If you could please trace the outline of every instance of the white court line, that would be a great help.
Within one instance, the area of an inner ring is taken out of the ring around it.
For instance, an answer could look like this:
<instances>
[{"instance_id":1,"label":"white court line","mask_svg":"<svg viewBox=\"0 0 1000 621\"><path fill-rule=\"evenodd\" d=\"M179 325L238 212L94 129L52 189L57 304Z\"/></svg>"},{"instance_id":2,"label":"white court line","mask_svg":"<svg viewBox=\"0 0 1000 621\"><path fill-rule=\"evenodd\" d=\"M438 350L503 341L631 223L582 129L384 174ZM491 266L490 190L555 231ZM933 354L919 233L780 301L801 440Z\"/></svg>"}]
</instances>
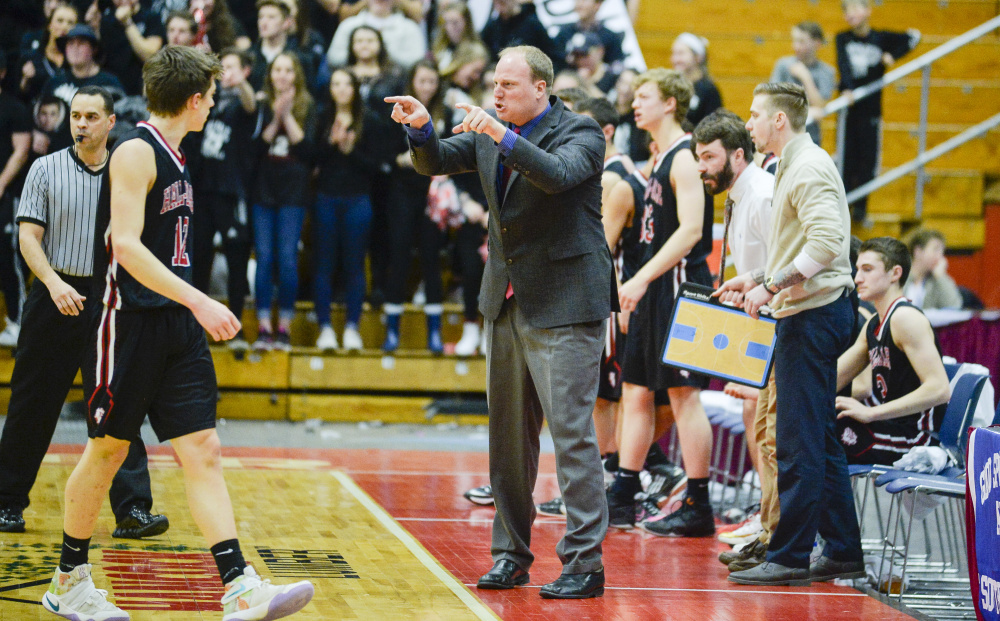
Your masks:
<instances>
[{"instance_id":1,"label":"white court line","mask_svg":"<svg viewBox=\"0 0 1000 621\"><path fill-rule=\"evenodd\" d=\"M805 591L770 591L714 589L640 587L610 587L606 586L604 590L627 591L664 592L720 593L738 595L758 595L762 594L777 595L795 595L841 597L869 597L864 593L821 593ZM533 589L543 585L526 585L517 588ZM471 588L473 584L465 585Z\"/></svg>"},{"instance_id":2,"label":"white court line","mask_svg":"<svg viewBox=\"0 0 1000 621\"><path fill-rule=\"evenodd\" d=\"M341 468L341 470L349 474L370 475L407 476L479 476L488 477L490 472L441 472L403 471L388 471L380 470L376 471L347 469ZM538 473L538 478L551 478L556 476L556 473Z\"/></svg>"},{"instance_id":3,"label":"white court line","mask_svg":"<svg viewBox=\"0 0 1000 621\"><path fill-rule=\"evenodd\" d=\"M335 470L330 473L347 490L433 574L467 606L481 620L499 621L499 617L456 579L409 533L404 529L379 505L348 476L344 472Z\"/></svg>"}]
</instances>

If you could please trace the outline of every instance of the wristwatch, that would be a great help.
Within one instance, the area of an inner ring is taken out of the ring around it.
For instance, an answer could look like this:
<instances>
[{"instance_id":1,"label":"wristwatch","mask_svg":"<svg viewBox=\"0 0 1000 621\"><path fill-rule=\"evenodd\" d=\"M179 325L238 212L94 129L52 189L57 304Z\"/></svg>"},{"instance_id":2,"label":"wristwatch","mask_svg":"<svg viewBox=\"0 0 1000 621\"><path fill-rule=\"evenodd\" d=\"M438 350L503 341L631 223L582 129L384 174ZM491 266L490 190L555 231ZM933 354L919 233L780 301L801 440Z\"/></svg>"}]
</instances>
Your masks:
<instances>
[{"instance_id":1,"label":"wristwatch","mask_svg":"<svg viewBox=\"0 0 1000 621\"><path fill-rule=\"evenodd\" d=\"M764 281L763 286L767 292L771 294L772 296L776 295L780 292L780 288L774 285L774 281L773 277L769 277Z\"/></svg>"}]
</instances>

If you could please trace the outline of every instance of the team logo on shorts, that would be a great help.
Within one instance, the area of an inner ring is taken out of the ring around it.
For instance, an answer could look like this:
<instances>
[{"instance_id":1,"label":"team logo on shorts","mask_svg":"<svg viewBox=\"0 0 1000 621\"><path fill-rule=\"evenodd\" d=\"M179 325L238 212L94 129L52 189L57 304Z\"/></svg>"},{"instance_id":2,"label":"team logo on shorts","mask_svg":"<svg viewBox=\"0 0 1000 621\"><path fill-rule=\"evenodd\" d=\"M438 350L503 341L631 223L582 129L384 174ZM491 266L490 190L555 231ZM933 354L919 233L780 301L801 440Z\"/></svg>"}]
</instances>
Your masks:
<instances>
[{"instance_id":1,"label":"team logo on shorts","mask_svg":"<svg viewBox=\"0 0 1000 621\"><path fill-rule=\"evenodd\" d=\"M841 441L846 446L854 446L858 441L858 437L856 433L853 429L849 428L845 428L843 431Z\"/></svg>"},{"instance_id":2,"label":"team logo on shorts","mask_svg":"<svg viewBox=\"0 0 1000 621\"><path fill-rule=\"evenodd\" d=\"M100 424L102 421L106 413L104 408L99 407L95 411L94 415L95 423Z\"/></svg>"}]
</instances>

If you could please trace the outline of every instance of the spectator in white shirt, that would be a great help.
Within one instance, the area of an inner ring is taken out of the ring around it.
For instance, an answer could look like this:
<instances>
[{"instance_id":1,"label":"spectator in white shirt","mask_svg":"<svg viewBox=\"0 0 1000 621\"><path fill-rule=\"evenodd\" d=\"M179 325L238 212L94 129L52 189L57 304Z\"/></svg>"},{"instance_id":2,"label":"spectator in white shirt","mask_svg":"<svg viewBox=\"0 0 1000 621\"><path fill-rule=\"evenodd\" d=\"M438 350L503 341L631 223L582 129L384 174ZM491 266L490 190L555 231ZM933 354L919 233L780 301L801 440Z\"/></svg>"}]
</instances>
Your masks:
<instances>
[{"instance_id":1,"label":"spectator in white shirt","mask_svg":"<svg viewBox=\"0 0 1000 621\"><path fill-rule=\"evenodd\" d=\"M368 0L368 8L342 22L335 33L327 54L327 60L330 66L338 66L346 64L351 33L359 26L370 26L380 31L391 59L398 64L408 68L424 57L427 51L426 39L418 24L401 12L396 11L397 0Z\"/></svg>"}]
</instances>

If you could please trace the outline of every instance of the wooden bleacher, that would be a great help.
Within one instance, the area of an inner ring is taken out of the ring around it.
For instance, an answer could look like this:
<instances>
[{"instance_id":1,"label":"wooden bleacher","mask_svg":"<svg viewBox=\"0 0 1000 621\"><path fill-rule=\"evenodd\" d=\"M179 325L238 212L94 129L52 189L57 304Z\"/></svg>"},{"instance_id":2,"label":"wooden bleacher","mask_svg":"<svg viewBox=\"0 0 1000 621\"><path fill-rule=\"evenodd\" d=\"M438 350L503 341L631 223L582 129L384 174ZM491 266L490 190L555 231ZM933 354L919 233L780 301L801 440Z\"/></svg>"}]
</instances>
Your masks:
<instances>
[{"instance_id":1,"label":"wooden bleacher","mask_svg":"<svg viewBox=\"0 0 1000 621\"><path fill-rule=\"evenodd\" d=\"M317 328L307 317L312 308L312 303L299 302L291 333L293 346L292 352L249 353L239 357L223 345L211 345L220 391L219 418L298 421L310 419L343 422L378 420L384 422L453 422L483 424L484 417L475 413L429 416L428 409L437 398L462 396L482 400L485 392L485 359L481 356L461 358L452 355L432 356L425 350L426 330L424 316L419 307L406 305L402 322L401 349L393 356L386 357L378 348L385 337L379 314L366 305L360 326L366 349L359 352L322 352L311 346L315 341ZM0 347L0 412L5 412L10 399L10 380L15 360L10 349ZM442 333L446 343L455 343L461 336L462 318L461 305L445 304ZM83 400L82 378L78 375L68 401ZM247 334L256 334L256 323L252 312L245 312L243 319ZM333 323L339 335L343 327L343 308L334 306Z\"/></svg>"},{"instance_id":2,"label":"wooden bleacher","mask_svg":"<svg viewBox=\"0 0 1000 621\"><path fill-rule=\"evenodd\" d=\"M811 20L821 24L829 40L818 56L835 67L834 34L846 29L839 3L833 0L685 0L642 3L636 32L648 66L669 66L670 48L676 35L687 30L709 39L709 68L727 106L745 117L755 84L768 80L775 59L791 54L790 30L798 21ZM950 249L976 250L984 246L983 193L986 175L1000 175L1000 131L994 130L929 164L930 179L925 189L923 223L945 231ZM927 140L927 149L1000 111L1000 38L994 33L952 53L932 66L928 115L930 125ZM900 62L908 61L996 16L1000 8L995 0L882 0L873 8L872 27L897 30L916 28L924 35L918 47ZM920 94L920 74L914 74L883 91L884 113L882 165L885 170L916 158ZM899 236L918 224L914 212L914 175L880 189L871 196L868 204L875 227L854 231L863 237L886 234ZM824 148L835 149L835 120L823 120Z\"/></svg>"}]
</instances>

